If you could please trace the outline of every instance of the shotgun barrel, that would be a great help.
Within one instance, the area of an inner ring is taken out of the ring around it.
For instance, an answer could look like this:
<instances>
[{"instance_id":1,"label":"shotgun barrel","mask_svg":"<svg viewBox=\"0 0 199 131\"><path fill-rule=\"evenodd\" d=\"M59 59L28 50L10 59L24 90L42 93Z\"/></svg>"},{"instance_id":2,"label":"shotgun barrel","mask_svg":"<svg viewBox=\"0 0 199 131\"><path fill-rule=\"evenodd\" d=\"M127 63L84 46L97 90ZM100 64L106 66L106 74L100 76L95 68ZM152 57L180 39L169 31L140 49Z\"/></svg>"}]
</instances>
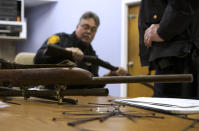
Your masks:
<instances>
[{"instance_id":1,"label":"shotgun barrel","mask_svg":"<svg viewBox=\"0 0 199 131\"><path fill-rule=\"evenodd\" d=\"M93 85L95 83L101 84L112 83L112 84L117 83L142 83L149 82L166 83L177 83L192 82L193 80L192 74L173 74L171 75L148 75L132 76L117 76L101 77L93 77L92 80Z\"/></svg>"}]
</instances>

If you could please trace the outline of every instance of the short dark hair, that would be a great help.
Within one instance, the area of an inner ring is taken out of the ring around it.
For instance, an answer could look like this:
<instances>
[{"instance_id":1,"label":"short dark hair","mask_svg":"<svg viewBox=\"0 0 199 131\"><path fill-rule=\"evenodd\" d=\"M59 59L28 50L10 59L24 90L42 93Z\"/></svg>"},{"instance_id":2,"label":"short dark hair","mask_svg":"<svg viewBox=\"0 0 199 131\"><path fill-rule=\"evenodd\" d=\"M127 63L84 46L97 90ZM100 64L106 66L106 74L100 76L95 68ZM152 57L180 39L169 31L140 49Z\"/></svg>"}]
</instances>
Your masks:
<instances>
[{"instance_id":1,"label":"short dark hair","mask_svg":"<svg viewBox=\"0 0 199 131\"><path fill-rule=\"evenodd\" d=\"M88 11L84 13L80 18L79 22L83 19L85 19L92 18L95 22L97 26L97 28L100 24L100 20L97 14L94 13L90 11Z\"/></svg>"}]
</instances>

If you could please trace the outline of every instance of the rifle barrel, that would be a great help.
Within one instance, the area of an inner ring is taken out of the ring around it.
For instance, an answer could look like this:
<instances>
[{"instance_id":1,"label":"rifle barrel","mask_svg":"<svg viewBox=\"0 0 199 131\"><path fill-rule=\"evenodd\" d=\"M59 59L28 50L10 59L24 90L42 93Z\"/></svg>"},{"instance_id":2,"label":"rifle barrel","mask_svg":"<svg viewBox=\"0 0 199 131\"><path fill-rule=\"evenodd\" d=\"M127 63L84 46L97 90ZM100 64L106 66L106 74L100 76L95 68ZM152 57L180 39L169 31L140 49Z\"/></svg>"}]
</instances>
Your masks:
<instances>
[{"instance_id":1,"label":"rifle barrel","mask_svg":"<svg viewBox=\"0 0 199 131\"><path fill-rule=\"evenodd\" d=\"M120 76L104 77L93 77L93 83L103 84L110 83L142 83L149 82L166 83L176 83L187 82L191 82L193 81L193 77L192 74L175 74L171 75L148 75L132 76Z\"/></svg>"}]
</instances>

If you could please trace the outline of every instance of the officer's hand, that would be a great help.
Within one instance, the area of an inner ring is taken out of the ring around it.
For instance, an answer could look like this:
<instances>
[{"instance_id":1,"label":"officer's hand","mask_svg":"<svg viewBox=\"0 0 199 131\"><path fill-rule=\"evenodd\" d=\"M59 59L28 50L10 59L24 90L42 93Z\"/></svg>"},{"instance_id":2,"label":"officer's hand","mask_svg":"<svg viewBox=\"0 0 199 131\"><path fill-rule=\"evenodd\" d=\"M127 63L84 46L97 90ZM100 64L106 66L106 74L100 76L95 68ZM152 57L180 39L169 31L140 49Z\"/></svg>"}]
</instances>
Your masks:
<instances>
[{"instance_id":1,"label":"officer's hand","mask_svg":"<svg viewBox=\"0 0 199 131\"><path fill-rule=\"evenodd\" d=\"M119 67L116 71L111 71L108 73L103 76L124 76L128 75L128 73L123 67Z\"/></svg>"},{"instance_id":2,"label":"officer's hand","mask_svg":"<svg viewBox=\"0 0 199 131\"><path fill-rule=\"evenodd\" d=\"M146 47L148 48L152 46L152 42L154 41L155 42L163 42L164 40L158 35L157 31L159 27L159 24L153 24L145 31L144 38L144 42Z\"/></svg>"},{"instance_id":3,"label":"officer's hand","mask_svg":"<svg viewBox=\"0 0 199 131\"><path fill-rule=\"evenodd\" d=\"M84 53L78 48L70 47L72 48L65 48L66 50L71 51L72 51L72 55L74 60L76 61L74 62L78 62L82 60L84 55Z\"/></svg>"}]
</instances>

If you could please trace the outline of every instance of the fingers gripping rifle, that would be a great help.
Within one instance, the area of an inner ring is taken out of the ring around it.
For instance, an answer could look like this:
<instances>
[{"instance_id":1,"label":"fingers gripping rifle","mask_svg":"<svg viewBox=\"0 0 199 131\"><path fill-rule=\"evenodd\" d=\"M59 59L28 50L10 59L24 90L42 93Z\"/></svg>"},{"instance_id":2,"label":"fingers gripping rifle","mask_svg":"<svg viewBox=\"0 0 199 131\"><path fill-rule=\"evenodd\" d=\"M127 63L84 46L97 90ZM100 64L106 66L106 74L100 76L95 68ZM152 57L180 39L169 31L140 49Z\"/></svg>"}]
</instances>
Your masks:
<instances>
[{"instance_id":1,"label":"fingers gripping rifle","mask_svg":"<svg viewBox=\"0 0 199 131\"><path fill-rule=\"evenodd\" d=\"M64 48L54 45L48 45L46 51L45 49L44 54L49 56L61 58L66 59L70 59L68 60L74 61L72 54L72 51L65 50ZM101 60L101 59L95 56L90 56L84 55L83 60L82 58L82 62L89 62L93 64L101 66L112 71L116 71L118 68L118 67L111 65L109 62ZM153 86L151 84L147 83L140 83L148 87L153 89ZM131 74L126 74L129 76L131 76Z\"/></svg>"}]
</instances>

